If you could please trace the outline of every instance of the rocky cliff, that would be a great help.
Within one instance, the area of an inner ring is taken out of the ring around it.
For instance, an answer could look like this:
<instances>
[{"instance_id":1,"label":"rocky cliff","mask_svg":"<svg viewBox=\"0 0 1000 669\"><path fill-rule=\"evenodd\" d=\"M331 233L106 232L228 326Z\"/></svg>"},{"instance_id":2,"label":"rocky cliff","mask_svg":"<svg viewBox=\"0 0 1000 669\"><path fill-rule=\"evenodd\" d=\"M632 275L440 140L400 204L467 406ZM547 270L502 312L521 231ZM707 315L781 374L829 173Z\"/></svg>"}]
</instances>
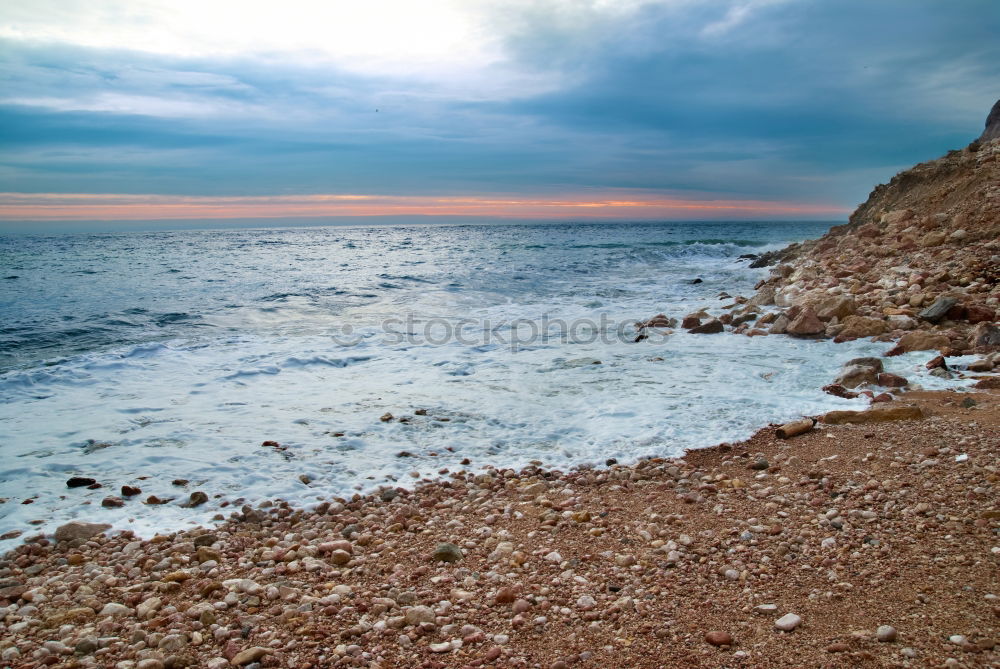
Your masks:
<instances>
[{"instance_id":1,"label":"rocky cliff","mask_svg":"<svg viewBox=\"0 0 1000 669\"><path fill-rule=\"evenodd\" d=\"M848 224L831 229L824 237L793 247L750 303L761 306L772 304L789 309L771 324L771 332L834 337L840 340L870 336L900 341L900 350L939 349L946 353L996 350L1000 345L1000 330L995 323L1000 302L1000 100L990 114L983 136L965 148L906 170L873 190L867 201L853 213Z\"/></svg>"}]
</instances>

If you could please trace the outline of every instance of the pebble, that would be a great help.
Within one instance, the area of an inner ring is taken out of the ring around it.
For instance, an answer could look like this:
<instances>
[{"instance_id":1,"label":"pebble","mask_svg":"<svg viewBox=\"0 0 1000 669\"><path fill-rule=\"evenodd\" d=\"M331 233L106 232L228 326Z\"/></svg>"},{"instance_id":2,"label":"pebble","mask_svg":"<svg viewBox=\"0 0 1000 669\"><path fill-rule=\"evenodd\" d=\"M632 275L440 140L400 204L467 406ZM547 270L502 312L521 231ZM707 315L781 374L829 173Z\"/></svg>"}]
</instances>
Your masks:
<instances>
[{"instance_id":1,"label":"pebble","mask_svg":"<svg viewBox=\"0 0 1000 669\"><path fill-rule=\"evenodd\" d=\"M791 631L797 628L801 624L802 620L799 616L793 613L788 613L775 621L774 625L776 629L783 631Z\"/></svg>"},{"instance_id":2,"label":"pebble","mask_svg":"<svg viewBox=\"0 0 1000 669\"><path fill-rule=\"evenodd\" d=\"M231 666L241 666L256 662L270 653L269 649L257 646L241 651L234 656L230 662Z\"/></svg>"},{"instance_id":3,"label":"pebble","mask_svg":"<svg viewBox=\"0 0 1000 669\"><path fill-rule=\"evenodd\" d=\"M332 551L330 554L330 561L334 564L340 566L348 564L352 560L352 555L344 550L338 549Z\"/></svg>"},{"instance_id":4,"label":"pebble","mask_svg":"<svg viewBox=\"0 0 1000 669\"><path fill-rule=\"evenodd\" d=\"M147 658L142 660L141 660L135 665L135 669L164 669L164 662L156 658Z\"/></svg>"},{"instance_id":5,"label":"pebble","mask_svg":"<svg viewBox=\"0 0 1000 669\"><path fill-rule=\"evenodd\" d=\"M516 599L516 594L513 588L509 587L502 587L497 593L495 597L495 602L499 604L508 604L513 603Z\"/></svg>"},{"instance_id":6,"label":"pebble","mask_svg":"<svg viewBox=\"0 0 1000 669\"><path fill-rule=\"evenodd\" d=\"M132 609L122 604L114 602L109 602L101 610L99 615L106 616L114 616L127 615L132 613Z\"/></svg>"},{"instance_id":7,"label":"pebble","mask_svg":"<svg viewBox=\"0 0 1000 669\"><path fill-rule=\"evenodd\" d=\"M880 625L876 631L876 637L879 642L894 642L897 638L898 633L896 629L889 625Z\"/></svg>"},{"instance_id":8,"label":"pebble","mask_svg":"<svg viewBox=\"0 0 1000 669\"><path fill-rule=\"evenodd\" d=\"M463 558L463 553L459 547L452 543L441 543L434 550L432 557L435 561L451 563L459 561Z\"/></svg>"},{"instance_id":9,"label":"pebble","mask_svg":"<svg viewBox=\"0 0 1000 669\"><path fill-rule=\"evenodd\" d=\"M434 623L437 618L432 608L421 605L410 607L404 614L405 620L407 624L415 626L421 623Z\"/></svg>"},{"instance_id":10,"label":"pebble","mask_svg":"<svg viewBox=\"0 0 1000 669\"><path fill-rule=\"evenodd\" d=\"M723 631L710 631L705 634L705 641L711 645L716 646L729 646L733 645L733 638L730 633Z\"/></svg>"},{"instance_id":11,"label":"pebble","mask_svg":"<svg viewBox=\"0 0 1000 669\"><path fill-rule=\"evenodd\" d=\"M209 499L207 494L201 491L195 491L190 494L188 502L184 506L192 508L202 505L208 502Z\"/></svg>"}]
</instances>

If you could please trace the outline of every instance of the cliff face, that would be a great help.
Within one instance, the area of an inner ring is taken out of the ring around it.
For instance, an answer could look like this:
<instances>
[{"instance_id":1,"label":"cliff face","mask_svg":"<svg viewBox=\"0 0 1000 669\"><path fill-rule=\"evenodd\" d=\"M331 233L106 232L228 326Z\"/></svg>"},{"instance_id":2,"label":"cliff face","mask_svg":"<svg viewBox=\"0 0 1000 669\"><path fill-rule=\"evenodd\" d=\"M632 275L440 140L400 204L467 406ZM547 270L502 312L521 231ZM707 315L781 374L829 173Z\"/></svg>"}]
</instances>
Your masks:
<instances>
[{"instance_id":1,"label":"cliff face","mask_svg":"<svg viewBox=\"0 0 1000 669\"><path fill-rule=\"evenodd\" d=\"M994 105L987 119L984 131L980 137L978 142L985 143L1000 138L1000 99Z\"/></svg>"},{"instance_id":2,"label":"cliff face","mask_svg":"<svg viewBox=\"0 0 1000 669\"><path fill-rule=\"evenodd\" d=\"M923 331L923 343L911 345L920 348L937 348L954 353L971 350L995 350L1000 343L1000 330L994 326L1000 301L1000 101L994 107L982 138L964 149L904 171L885 184L875 188L866 202L853 213L848 224L834 228L821 238L801 245L790 264L779 265L754 299L755 303L790 307L789 324L803 311L815 313L823 324L823 334L843 340L865 336L911 341L922 338L911 331Z\"/></svg>"}]
</instances>

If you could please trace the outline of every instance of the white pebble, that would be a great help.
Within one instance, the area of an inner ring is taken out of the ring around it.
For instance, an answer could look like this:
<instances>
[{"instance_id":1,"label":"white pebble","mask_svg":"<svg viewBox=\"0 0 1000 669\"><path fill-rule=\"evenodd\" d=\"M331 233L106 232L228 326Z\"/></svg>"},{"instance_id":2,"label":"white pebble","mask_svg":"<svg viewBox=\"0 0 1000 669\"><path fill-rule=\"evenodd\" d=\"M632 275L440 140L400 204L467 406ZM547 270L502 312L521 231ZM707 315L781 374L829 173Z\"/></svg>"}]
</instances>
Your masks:
<instances>
[{"instance_id":1,"label":"white pebble","mask_svg":"<svg viewBox=\"0 0 1000 669\"><path fill-rule=\"evenodd\" d=\"M776 629L784 631L791 631L798 627L801 624L802 620L799 616L793 613L788 613L777 620L774 624Z\"/></svg>"}]
</instances>

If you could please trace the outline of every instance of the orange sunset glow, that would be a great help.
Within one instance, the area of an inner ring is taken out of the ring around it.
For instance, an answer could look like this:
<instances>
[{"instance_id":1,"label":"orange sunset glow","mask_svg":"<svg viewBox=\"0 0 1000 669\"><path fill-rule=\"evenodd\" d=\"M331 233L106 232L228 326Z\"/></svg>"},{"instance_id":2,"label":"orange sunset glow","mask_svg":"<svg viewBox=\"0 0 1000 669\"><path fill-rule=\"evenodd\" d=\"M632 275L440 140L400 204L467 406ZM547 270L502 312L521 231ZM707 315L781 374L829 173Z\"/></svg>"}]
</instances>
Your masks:
<instances>
[{"instance_id":1,"label":"orange sunset glow","mask_svg":"<svg viewBox=\"0 0 1000 669\"><path fill-rule=\"evenodd\" d=\"M662 197L615 193L603 196L542 198L534 197L409 196L334 194L218 197L198 196L99 194L38 194L0 193L0 220L46 221L99 220L155 220L350 217L402 215L413 216L467 216L508 219L553 219L586 218L609 219L661 219L710 216L717 217L809 217L842 215L848 211L839 206L752 200L718 200Z\"/></svg>"}]
</instances>

